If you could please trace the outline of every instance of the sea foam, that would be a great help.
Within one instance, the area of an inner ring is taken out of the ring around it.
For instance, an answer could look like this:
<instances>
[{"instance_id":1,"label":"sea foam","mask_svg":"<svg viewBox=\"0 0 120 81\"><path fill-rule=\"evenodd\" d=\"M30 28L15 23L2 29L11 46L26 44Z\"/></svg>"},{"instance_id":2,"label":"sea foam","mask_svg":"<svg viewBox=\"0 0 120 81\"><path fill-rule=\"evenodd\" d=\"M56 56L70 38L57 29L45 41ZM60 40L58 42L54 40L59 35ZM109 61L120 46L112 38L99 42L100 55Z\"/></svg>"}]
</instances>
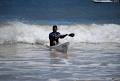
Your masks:
<instances>
[{"instance_id":1,"label":"sea foam","mask_svg":"<svg viewBox=\"0 0 120 81\"><path fill-rule=\"evenodd\" d=\"M62 34L71 33L75 33L75 37L71 38L73 37L67 37L63 39L60 39L60 42L66 42L64 41L74 42L72 43L77 42L82 42L95 43L112 42L120 43L120 25L116 24L91 24L87 25L83 24L74 24L72 25L58 25L58 31ZM7 22L7 24L0 25L0 44L15 43L25 43L44 44L49 43L49 37L48 37L50 32L52 32L52 25L42 25L28 24L20 22L13 21L15 22Z\"/></svg>"}]
</instances>

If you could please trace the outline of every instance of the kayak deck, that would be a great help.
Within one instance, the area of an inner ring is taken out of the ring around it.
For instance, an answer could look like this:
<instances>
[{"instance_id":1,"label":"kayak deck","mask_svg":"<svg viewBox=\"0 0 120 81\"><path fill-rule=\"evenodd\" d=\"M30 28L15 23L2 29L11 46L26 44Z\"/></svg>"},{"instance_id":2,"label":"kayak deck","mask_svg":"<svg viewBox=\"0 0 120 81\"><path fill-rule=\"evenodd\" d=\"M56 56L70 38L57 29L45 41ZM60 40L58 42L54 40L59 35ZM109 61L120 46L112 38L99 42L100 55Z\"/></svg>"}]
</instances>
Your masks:
<instances>
[{"instance_id":1,"label":"kayak deck","mask_svg":"<svg viewBox=\"0 0 120 81\"><path fill-rule=\"evenodd\" d=\"M49 46L50 49L53 50L51 49L58 51L58 52L67 53L68 48L69 44L69 42L64 42L66 43L55 45L57 46Z\"/></svg>"}]
</instances>

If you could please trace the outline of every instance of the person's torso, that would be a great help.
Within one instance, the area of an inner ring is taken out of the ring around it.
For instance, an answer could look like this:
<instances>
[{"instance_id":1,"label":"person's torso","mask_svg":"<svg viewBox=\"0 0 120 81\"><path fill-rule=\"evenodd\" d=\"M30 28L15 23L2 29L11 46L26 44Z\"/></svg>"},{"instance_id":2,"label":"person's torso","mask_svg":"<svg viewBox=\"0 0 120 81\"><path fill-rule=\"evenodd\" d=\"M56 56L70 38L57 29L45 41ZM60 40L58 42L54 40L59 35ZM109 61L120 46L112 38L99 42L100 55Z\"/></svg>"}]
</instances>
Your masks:
<instances>
[{"instance_id":1,"label":"person's torso","mask_svg":"<svg viewBox=\"0 0 120 81\"><path fill-rule=\"evenodd\" d=\"M49 39L53 39L54 40L59 39L60 33L58 32L51 32L49 35Z\"/></svg>"}]
</instances>

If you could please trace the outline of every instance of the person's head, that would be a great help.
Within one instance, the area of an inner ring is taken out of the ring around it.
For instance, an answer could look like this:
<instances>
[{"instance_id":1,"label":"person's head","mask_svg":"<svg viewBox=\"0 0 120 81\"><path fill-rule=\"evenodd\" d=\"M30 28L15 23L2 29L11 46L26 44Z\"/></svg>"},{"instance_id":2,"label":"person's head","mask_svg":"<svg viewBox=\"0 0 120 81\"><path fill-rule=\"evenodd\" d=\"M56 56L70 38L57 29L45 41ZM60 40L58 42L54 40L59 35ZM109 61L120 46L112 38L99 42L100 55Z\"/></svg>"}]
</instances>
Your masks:
<instances>
[{"instance_id":1,"label":"person's head","mask_svg":"<svg viewBox=\"0 0 120 81\"><path fill-rule=\"evenodd\" d=\"M57 32L57 25L53 25L53 32Z\"/></svg>"}]
</instances>

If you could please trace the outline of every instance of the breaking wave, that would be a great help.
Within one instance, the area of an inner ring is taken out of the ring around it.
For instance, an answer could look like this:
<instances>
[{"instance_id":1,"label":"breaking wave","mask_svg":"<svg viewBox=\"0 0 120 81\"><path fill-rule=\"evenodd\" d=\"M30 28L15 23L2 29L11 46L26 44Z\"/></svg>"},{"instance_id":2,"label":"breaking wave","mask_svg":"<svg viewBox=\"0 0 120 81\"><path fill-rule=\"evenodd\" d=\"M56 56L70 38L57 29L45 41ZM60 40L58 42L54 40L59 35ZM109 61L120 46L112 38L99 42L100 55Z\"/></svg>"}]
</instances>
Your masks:
<instances>
[{"instance_id":1,"label":"breaking wave","mask_svg":"<svg viewBox=\"0 0 120 81\"><path fill-rule=\"evenodd\" d=\"M103 25L93 24L88 25L82 24L74 24L72 25L58 25L58 31L62 34L71 33L75 33L75 37L74 38L68 37L67 37L64 39L60 39L60 42L66 42L64 41L75 42L82 42L95 43L112 42L120 43L120 25L114 24L101 24ZM44 44L49 43L48 34L49 36L49 34L52 30L52 25L42 25L28 24L20 22L16 22L16 21L14 22L8 22L5 24L1 24L0 27L0 44L17 43L25 43Z\"/></svg>"}]
</instances>

